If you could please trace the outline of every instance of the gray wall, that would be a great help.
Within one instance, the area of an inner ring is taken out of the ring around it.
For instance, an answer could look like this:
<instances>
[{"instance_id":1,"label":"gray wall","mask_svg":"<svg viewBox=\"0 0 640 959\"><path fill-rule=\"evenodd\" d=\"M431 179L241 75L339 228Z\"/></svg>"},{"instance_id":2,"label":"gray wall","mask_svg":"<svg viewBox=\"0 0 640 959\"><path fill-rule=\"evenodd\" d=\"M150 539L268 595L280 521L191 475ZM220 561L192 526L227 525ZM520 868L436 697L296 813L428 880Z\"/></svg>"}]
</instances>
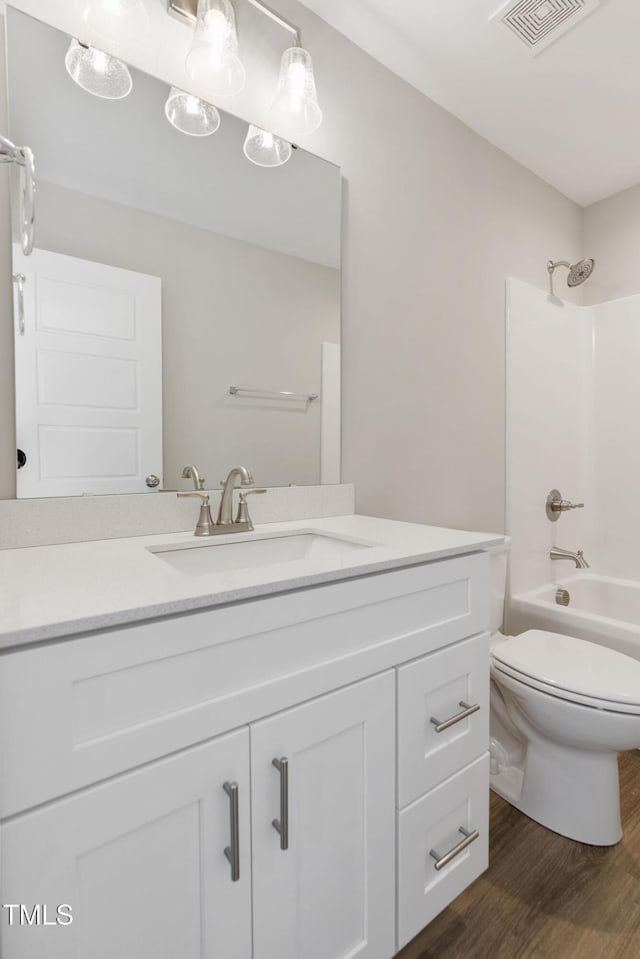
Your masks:
<instances>
[{"instance_id":1,"label":"gray wall","mask_svg":"<svg viewBox=\"0 0 640 959\"><path fill-rule=\"evenodd\" d=\"M630 295L640 292L640 184L588 207L584 213L584 255L594 257L596 261L596 268L588 283L584 287L585 302L594 304Z\"/></svg>"},{"instance_id":2,"label":"gray wall","mask_svg":"<svg viewBox=\"0 0 640 959\"><path fill-rule=\"evenodd\" d=\"M167 488L183 487L180 477L183 465L194 461L214 487L236 461L251 465L258 485L314 484L320 481L320 405L231 398L226 392L231 384L321 393L321 342L340 342L340 274L336 270L43 182L38 185L38 245L44 249L162 277L164 482Z\"/></svg>"},{"instance_id":3,"label":"gray wall","mask_svg":"<svg viewBox=\"0 0 640 959\"><path fill-rule=\"evenodd\" d=\"M0 221L0 411L7 411L7 416L3 415L0 430L0 499L14 497L15 491L16 448L14 422L11 415L14 405L13 340L11 272L11 226L9 216L5 213L9 208L9 185L15 174L8 165L0 164L0 211L4 211ZM7 129L6 98L4 88L6 72L3 41L4 19L0 15L0 132L5 133Z\"/></svg>"},{"instance_id":4,"label":"gray wall","mask_svg":"<svg viewBox=\"0 0 640 959\"><path fill-rule=\"evenodd\" d=\"M457 527L503 530L505 495L505 348L504 285L507 274L544 287L548 257L582 257L581 209L390 72L294 0L279 0L278 9L302 27L306 45L312 50L325 119L318 133L306 138L303 146L342 166L345 181L343 307L343 478L356 484L358 512ZM149 4L156 30L154 46L130 53L135 65L178 79L176 67L189 34L161 13L159 5ZM232 107L236 113L265 126L268 98L255 79ZM68 27L73 13L49 0L17 0L17 5Z\"/></svg>"}]
</instances>

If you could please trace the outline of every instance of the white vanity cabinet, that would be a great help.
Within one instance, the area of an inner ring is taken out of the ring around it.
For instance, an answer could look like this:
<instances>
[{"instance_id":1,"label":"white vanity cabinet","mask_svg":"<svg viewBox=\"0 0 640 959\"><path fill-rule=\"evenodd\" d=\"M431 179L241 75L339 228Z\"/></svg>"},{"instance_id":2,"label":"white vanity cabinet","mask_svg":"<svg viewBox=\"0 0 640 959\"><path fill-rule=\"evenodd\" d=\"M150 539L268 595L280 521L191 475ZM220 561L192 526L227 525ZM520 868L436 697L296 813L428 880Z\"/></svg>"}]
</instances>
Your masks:
<instances>
[{"instance_id":1,"label":"white vanity cabinet","mask_svg":"<svg viewBox=\"0 0 640 959\"><path fill-rule=\"evenodd\" d=\"M253 956L257 959L338 959L346 954L363 959L388 959L394 948L394 675L388 672L115 779L10 821L2 830L3 880L12 902L53 905L70 904L76 917L71 925L48 927L6 927L0 940L5 959L67 959L95 959L252 959L252 882L253 878ZM272 763L273 758L286 760L288 784ZM273 826L273 819L285 820L286 843ZM237 814L231 819L234 787L237 791ZM280 812L280 800L286 795L285 814ZM231 873L237 856L238 879Z\"/></svg>"},{"instance_id":2,"label":"white vanity cabinet","mask_svg":"<svg viewBox=\"0 0 640 959\"><path fill-rule=\"evenodd\" d=\"M252 959L249 782L249 730L245 729L194 748L16 818L2 827L2 903L46 904L50 919L61 903L72 905L74 921L67 925L8 925L4 916L0 939L2 959L161 959ZM222 787L226 781L239 783L240 879L233 883L223 850L230 845L229 799Z\"/></svg>"},{"instance_id":3,"label":"white vanity cabinet","mask_svg":"<svg viewBox=\"0 0 640 959\"><path fill-rule=\"evenodd\" d=\"M70 925L0 925L2 959L114 959L389 959L486 866L488 777L488 555L477 553L340 582L6 652L0 661L0 841L3 903L46 904L51 916L62 902L74 907ZM442 856L462 841L461 828L479 834L441 869L435 870L432 848ZM479 707L438 733L432 719L447 720L462 711L461 702ZM225 851L239 853L237 880ZM237 829L230 815L237 783Z\"/></svg>"}]
</instances>

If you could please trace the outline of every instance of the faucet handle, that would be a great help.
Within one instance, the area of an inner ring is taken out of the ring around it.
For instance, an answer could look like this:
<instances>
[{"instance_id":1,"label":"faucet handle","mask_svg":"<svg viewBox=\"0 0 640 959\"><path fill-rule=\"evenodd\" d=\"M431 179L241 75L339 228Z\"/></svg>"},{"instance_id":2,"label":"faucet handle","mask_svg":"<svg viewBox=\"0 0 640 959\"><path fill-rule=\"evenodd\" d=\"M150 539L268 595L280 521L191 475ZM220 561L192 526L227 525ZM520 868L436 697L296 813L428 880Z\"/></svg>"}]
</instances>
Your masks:
<instances>
[{"instance_id":1,"label":"faucet handle","mask_svg":"<svg viewBox=\"0 0 640 959\"><path fill-rule=\"evenodd\" d=\"M249 488L239 490L239 500L237 513L235 523L247 523L249 530L253 530L253 524L248 509L246 498L248 495L255 494L263 494L269 491L265 488Z\"/></svg>"},{"instance_id":2,"label":"faucet handle","mask_svg":"<svg viewBox=\"0 0 640 959\"><path fill-rule=\"evenodd\" d=\"M208 536L213 534L215 524L212 517L210 509L210 499L209 495L201 492L178 492L176 497L183 498L192 498L196 497L200 499L201 503L199 517L194 532L194 536Z\"/></svg>"}]
</instances>

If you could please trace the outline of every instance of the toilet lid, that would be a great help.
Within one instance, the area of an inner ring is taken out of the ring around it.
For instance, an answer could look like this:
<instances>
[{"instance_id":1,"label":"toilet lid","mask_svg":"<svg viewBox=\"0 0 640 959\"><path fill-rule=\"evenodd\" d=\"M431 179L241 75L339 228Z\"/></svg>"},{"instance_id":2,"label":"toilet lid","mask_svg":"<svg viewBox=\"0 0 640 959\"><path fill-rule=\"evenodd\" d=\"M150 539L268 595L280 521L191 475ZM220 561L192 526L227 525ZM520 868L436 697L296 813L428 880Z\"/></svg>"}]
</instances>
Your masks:
<instances>
[{"instance_id":1,"label":"toilet lid","mask_svg":"<svg viewBox=\"0 0 640 959\"><path fill-rule=\"evenodd\" d=\"M492 656L497 669L502 665L509 674L534 681L538 688L545 686L551 695L557 689L557 695L583 702L593 700L602 707L622 712L627 705L630 712L637 712L640 707L640 661L608 648L570 636L538 630L530 630L520 635L509 638L492 648Z\"/></svg>"}]
</instances>

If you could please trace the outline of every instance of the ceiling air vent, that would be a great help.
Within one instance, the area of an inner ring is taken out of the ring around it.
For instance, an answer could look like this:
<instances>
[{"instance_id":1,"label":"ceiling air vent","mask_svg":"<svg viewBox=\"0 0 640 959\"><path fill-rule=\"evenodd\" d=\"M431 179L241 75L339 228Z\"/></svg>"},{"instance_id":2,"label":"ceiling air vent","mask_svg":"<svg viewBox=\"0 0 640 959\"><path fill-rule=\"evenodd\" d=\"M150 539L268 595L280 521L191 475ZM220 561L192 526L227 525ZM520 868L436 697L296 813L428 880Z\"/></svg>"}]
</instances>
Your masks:
<instances>
[{"instance_id":1,"label":"ceiling air vent","mask_svg":"<svg viewBox=\"0 0 640 959\"><path fill-rule=\"evenodd\" d=\"M602 0L515 0L500 7L490 18L504 25L523 42L531 54L535 56L582 20L601 4Z\"/></svg>"}]
</instances>

